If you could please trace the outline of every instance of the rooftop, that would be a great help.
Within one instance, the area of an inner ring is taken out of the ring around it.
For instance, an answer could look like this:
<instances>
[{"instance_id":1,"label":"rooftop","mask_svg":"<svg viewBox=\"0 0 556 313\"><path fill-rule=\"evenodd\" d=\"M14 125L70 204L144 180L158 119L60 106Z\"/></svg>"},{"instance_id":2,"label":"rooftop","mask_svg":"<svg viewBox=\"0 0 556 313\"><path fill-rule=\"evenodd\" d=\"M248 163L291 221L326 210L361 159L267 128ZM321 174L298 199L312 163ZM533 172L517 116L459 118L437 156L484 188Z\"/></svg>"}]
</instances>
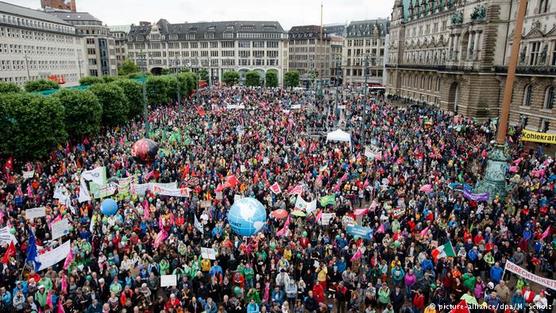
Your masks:
<instances>
[{"instance_id":1,"label":"rooftop","mask_svg":"<svg viewBox=\"0 0 556 313\"><path fill-rule=\"evenodd\" d=\"M62 19L52 15L39 10L36 10L4 2L0 1L0 12L7 13L15 15L49 22L66 25L70 25Z\"/></svg>"},{"instance_id":2,"label":"rooftop","mask_svg":"<svg viewBox=\"0 0 556 313\"><path fill-rule=\"evenodd\" d=\"M63 20L68 21L90 21L101 22L101 21L87 12L77 12L57 11L50 11L49 14L51 14Z\"/></svg>"}]
</instances>

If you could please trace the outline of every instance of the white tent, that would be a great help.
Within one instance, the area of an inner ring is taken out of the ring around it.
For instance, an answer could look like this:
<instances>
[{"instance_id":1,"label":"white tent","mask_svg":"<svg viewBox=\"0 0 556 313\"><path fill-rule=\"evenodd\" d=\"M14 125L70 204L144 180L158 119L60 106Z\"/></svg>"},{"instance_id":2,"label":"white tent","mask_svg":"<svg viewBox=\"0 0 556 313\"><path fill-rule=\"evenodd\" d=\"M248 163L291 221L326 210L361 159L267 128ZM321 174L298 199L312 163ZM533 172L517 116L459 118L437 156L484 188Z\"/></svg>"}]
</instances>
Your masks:
<instances>
[{"instance_id":1,"label":"white tent","mask_svg":"<svg viewBox=\"0 0 556 313\"><path fill-rule=\"evenodd\" d=\"M327 141L333 141L348 142L351 146L351 135L348 133L340 129L338 129L334 131L327 134Z\"/></svg>"}]
</instances>

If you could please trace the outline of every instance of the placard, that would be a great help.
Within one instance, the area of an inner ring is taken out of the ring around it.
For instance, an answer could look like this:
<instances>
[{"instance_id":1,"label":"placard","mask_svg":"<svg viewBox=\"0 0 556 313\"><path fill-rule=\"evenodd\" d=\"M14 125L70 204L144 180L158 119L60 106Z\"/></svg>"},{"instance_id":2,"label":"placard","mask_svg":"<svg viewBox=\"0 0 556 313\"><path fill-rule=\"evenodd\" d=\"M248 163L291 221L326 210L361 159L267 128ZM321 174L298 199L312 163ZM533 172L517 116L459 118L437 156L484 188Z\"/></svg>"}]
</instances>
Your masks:
<instances>
[{"instance_id":1,"label":"placard","mask_svg":"<svg viewBox=\"0 0 556 313\"><path fill-rule=\"evenodd\" d=\"M211 205L211 201L209 200L204 200L200 202L200 207L203 208L209 208Z\"/></svg>"},{"instance_id":2,"label":"placard","mask_svg":"<svg viewBox=\"0 0 556 313\"><path fill-rule=\"evenodd\" d=\"M69 222L67 218L65 218L61 220L52 224L51 225L52 229L51 230L52 236L52 240L55 240L69 233L70 227L70 226Z\"/></svg>"},{"instance_id":3,"label":"placard","mask_svg":"<svg viewBox=\"0 0 556 313\"><path fill-rule=\"evenodd\" d=\"M46 207L36 207L38 208L33 208L25 210L25 217L30 220L36 218L44 217L46 215L45 208Z\"/></svg>"},{"instance_id":4,"label":"placard","mask_svg":"<svg viewBox=\"0 0 556 313\"><path fill-rule=\"evenodd\" d=\"M331 220L335 217L335 213L322 213L321 220L321 225L325 226L329 225Z\"/></svg>"},{"instance_id":5,"label":"placard","mask_svg":"<svg viewBox=\"0 0 556 313\"><path fill-rule=\"evenodd\" d=\"M160 284L161 287L166 287L177 286L177 275L161 275Z\"/></svg>"},{"instance_id":6,"label":"placard","mask_svg":"<svg viewBox=\"0 0 556 313\"><path fill-rule=\"evenodd\" d=\"M202 247L201 250L201 257L205 259L216 260L216 253L215 249L211 248L206 248Z\"/></svg>"}]
</instances>

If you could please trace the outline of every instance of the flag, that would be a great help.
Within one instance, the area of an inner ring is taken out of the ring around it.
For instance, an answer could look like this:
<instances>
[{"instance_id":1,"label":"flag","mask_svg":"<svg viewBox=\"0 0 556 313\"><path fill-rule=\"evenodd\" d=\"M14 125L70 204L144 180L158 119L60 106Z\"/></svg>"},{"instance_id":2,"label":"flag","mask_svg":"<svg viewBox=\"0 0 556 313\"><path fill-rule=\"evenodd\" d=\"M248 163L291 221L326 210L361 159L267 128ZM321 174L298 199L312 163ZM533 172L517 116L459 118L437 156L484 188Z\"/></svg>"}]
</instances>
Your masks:
<instances>
[{"instance_id":1,"label":"flag","mask_svg":"<svg viewBox=\"0 0 556 313\"><path fill-rule=\"evenodd\" d=\"M168 237L168 233L163 227L159 232L155 240L153 245L154 249L158 249L159 245Z\"/></svg>"},{"instance_id":2,"label":"flag","mask_svg":"<svg viewBox=\"0 0 556 313\"><path fill-rule=\"evenodd\" d=\"M384 224L381 224L376 231L377 235L379 233L385 233L385 228Z\"/></svg>"},{"instance_id":3,"label":"flag","mask_svg":"<svg viewBox=\"0 0 556 313\"><path fill-rule=\"evenodd\" d=\"M13 157L10 156L6 161L3 170L7 173L9 173L13 171Z\"/></svg>"},{"instance_id":4,"label":"flag","mask_svg":"<svg viewBox=\"0 0 556 313\"><path fill-rule=\"evenodd\" d=\"M228 187L232 187L232 188L238 185L239 183L239 181L235 175L231 175L227 177L226 178L226 182L225 186Z\"/></svg>"},{"instance_id":5,"label":"flag","mask_svg":"<svg viewBox=\"0 0 556 313\"><path fill-rule=\"evenodd\" d=\"M10 258L16 255L16 249L13 241L11 241L8 248L5 252L1 260L1 263L6 264L8 264Z\"/></svg>"},{"instance_id":6,"label":"flag","mask_svg":"<svg viewBox=\"0 0 556 313\"><path fill-rule=\"evenodd\" d=\"M204 117L206 113L203 107L202 106L198 106L197 108L196 106L196 110L199 115L199 116Z\"/></svg>"},{"instance_id":7,"label":"flag","mask_svg":"<svg viewBox=\"0 0 556 313\"><path fill-rule=\"evenodd\" d=\"M322 210L318 210L320 211L316 214L315 219L315 221L318 223L322 217Z\"/></svg>"},{"instance_id":8,"label":"flag","mask_svg":"<svg viewBox=\"0 0 556 313\"><path fill-rule=\"evenodd\" d=\"M35 236L31 229L28 229L29 237L27 248L27 251L26 262L32 262L34 263L35 271L38 271L41 265L41 264L37 259L38 255Z\"/></svg>"},{"instance_id":9,"label":"flag","mask_svg":"<svg viewBox=\"0 0 556 313\"><path fill-rule=\"evenodd\" d=\"M320 201L321 206L325 207L329 205L336 205L336 198L335 194L331 194L320 198L319 203Z\"/></svg>"},{"instance_id":10,"label":"flag","mask_svg":"<svg viewBox=\"0 0 556 313\"><path fill-rule=\"evenodd\" d=\"M470 313L470 310L465 300L461 300L450 312L451 313Z\"/></svg>"},{"instance_id":11,"label":"flag","mask_svg":"<svg viewBox=\"0 0 556 313\"><path fill-rule=\"evenodd\" d=\"M100 187L106 183L106 167L98 167L94 169L87 171L83 171L80 178L79 199L78 197L80 203L92 200L91 199L90 194L87 185L87 181L89 181L93 184L95 184Z\"/></svg>"},{"instance_id":12,"label":"flag","mask_svg":"<svg viewBox=\"0 0 556 313\"><path fill-rule=\"evenodd\" d=\"M194 226L200 233L204 233L204 230L202 225L197 218L195 214L194 216Z\"/></svg>"},{"instance_id":13,"label":"flag","mask_svg":"<svg viewBox=\"0 0 556 313\"><path fill-rule=\"evenodd\" d=\"M276 236L281 237L286 235L287 233L288 228L291 221L291 216L288 216L288 217L282 228L276 232Z\"/></svg>"},{"instance_id":14,"label":"flag","mask_svg":"<svg viewBox=\"0 0 556 313\"><path fill-rule=\"evenodd\" d=\"M317 208L317 201L316 199L312 201L308 203L307 202L306 210L307 214L310 214L314 212Z\"/></svg>"},{"instance_id":15,"label":"flag","mask_svg":"<svg viewBox=\"0 0 556 313\"><path fill-rule=\"evenodd\" d=\"M359 248L356 253L352 256L351 260L352 262L358 260L362 257L362 252Z\"/></svg>"},{"instance_id":16,"label":"flag","mask_svg":"<svg viewBox=\"0 0 556 313\"><path fill-rule=\"evenodd\" d=\"M281 189L278 183L279 182L275 182L274 184L270 186L270 190L275 194L277 194L281 193Z\"/></svg>"},{"instance_id":17,"label":"flag","mask_svg":"<svg viewBox=\"0 0 556 313\"><path fill-rule=\"evenodd\" d=\"M63 270L67 270L72 263L74 259L74 257L72 249L70 249L70 251L65 260L63 268L65 269Z\"/></svg>"},{"instance_id":18,"label":"flag","mask_svg":"<svg viewBox=\"0 0 556 313\"><path fill-rule=\"evenodd\" d=\"M542 233L541 238L541 240L543 240L547 237L550 236L551 232L552 232L551 229L551 225L549 225L546 230Z\"/></svg>"},{"instance_id":19,"label":"flag","mask_svg":"<svg viewBox=\"0 0 556 313\"><path fill-rule=\"evenodd\" d=\"M432 251L432 256L435 262L440 258L450 257L454 257L457 255L456 254L452 245L450 241L436 248Z\"/></svg>"},{"instance_id":20,"label":"flag","mask_svg":"<svg viewBox=\"0 0 556 313\"><path fill-rule=\"evenodd\" d=\"M420 236L422 237L426 236L429 230L430 226L428 226L420 232Z\"/></svg>"},{"instance_id":21,"label":"flag","mask_svg":"<svg viewBox=\"0 0 556 313\"><path fill-rule=\"evenodd\" d=\"M300 184L298 184L298 185L288 191L288 194L292 195L294 194L299 196L300 195L303 193L303 186Z\"/></svg>"}]
</instances>

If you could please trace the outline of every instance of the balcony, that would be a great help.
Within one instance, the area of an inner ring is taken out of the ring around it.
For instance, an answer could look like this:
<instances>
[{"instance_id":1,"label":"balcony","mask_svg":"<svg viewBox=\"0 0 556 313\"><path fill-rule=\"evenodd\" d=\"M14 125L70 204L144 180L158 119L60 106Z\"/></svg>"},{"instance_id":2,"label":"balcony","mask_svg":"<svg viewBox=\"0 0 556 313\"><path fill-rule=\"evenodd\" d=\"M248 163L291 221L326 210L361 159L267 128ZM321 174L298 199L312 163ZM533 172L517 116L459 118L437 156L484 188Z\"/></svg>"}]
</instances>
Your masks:
<instances>
[{"instance_id":1,"label":"balcony","mask_svg":"<svg viewBox=\"0 0 556 313\"><path fill-rule=\"evenodd\" d=\"M556 75L556 66L523 66L523 65L517 67L516 72L517 74L538 75ZM506 74L508 70L508 66L496 66L495 68L495 72L498 73L502 74Z\"/></svg>"}]
</instances>

